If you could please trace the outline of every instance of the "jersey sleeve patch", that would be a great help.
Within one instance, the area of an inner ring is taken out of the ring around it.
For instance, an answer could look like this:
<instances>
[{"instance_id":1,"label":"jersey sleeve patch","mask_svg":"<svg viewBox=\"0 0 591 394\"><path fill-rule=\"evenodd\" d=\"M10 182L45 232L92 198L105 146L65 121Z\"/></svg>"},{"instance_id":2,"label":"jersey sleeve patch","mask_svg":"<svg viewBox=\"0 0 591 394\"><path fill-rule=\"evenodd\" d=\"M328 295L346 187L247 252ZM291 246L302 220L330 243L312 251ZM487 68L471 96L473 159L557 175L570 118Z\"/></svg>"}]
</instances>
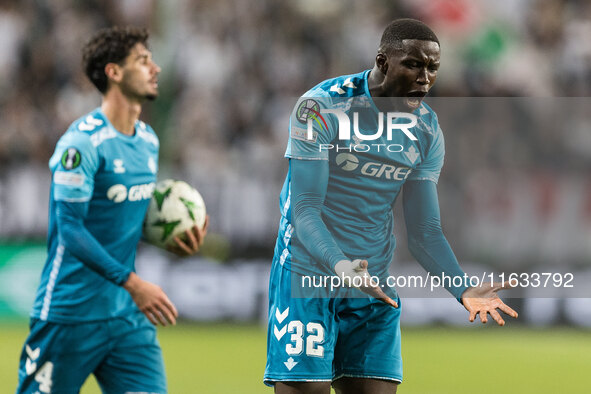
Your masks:
<instances>
[{"instance_id":1,"label":"jersey sleeve patch","mask_svg":"<svg viewBox=\"0 0 591 394\"><path fill-rule=\"evenodd\" d=\"M55 184L69 186L82 186L84 183L86 178L84 174L80 174L62 171L56 171L53 176L53 180Z\"/></svg>"},{"instance_id":2,"label":"jersey sleeve patch","mask_svg":"<svg viewBox=\"0 0 591 394\"><path fill-rule=\"evenodd\" d=\"M309 118L315 118L320 115L320 105L317 100L311 99L302 99L296 108L295 117L300 123L306 125Z\"/></svg>"},{"instance_id":3,"label":"jersey sleeve patch","mask_svg":"<svg viewBox=\"0 0 591 394\"><path fill-rule=\"evenodd\" d=\"M52 181L53 179L54 199L57 201L73 201L77 202L90 200L94 189L94 177L99 165L98 153L92 142L90 137L85 133L77 131L67 132L58 142L54 154L50 160L50 168L53 173Z\"/></svg>"},{"instance_id":4,"label":"jersey sleeve patch","mask_svg":"<svg viewBox=\"0 0 591 394\"><path fill-rule=\"evenodd\" d=\"M313 160L328 160L328 153L327 149L322 149L331 142L336 134L334 122L325 114L321 113L322 109L330 108L333 105L330 97L302 97L296 105L290 117L288 146L284 156L289 158Z\"/></svg>"},{"instance_id":5,"label":"jersey sleeve patch","mask_svg":"<svg viewBox=\"0 0 591 394\"><path fill-rule=\"evenodd\" d=\"M291 126L291 131L290 135L292 139L295 139L310 143L316 143L318 135L318 132L313 130L311 136L308 136L308 130L293 126L292 128Z\"/></svg>"},{"instance_id":6,"label":"jersey sleeve patch","mask_svg":"<svg viewBox=\"0 0 591 394\"><path fill-rule=\"evenodd\" d=\"M71 170L77 168L80 164L82 160L82 155L76 147L68 147L63 153L61 159L61 163L62 167L66 170Z\"/></svg>"}]
</instances>

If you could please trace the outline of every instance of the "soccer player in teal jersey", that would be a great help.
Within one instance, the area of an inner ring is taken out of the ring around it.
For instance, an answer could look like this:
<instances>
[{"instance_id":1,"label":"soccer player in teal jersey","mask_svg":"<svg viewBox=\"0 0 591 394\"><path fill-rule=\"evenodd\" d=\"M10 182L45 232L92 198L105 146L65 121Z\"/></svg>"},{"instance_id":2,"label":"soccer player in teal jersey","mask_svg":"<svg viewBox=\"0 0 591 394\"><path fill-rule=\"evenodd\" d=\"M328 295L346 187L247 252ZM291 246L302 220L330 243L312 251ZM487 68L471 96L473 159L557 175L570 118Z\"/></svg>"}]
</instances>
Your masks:
<instances>
[{"instance_id":1,"label":"soccer player in teal jersey","mask_svg":"<svg viewBox=\"0 0 591 394\"><path fill-rule=\"evenodd\" d=\"M432 276L463 277L464 273L442 232L436 186L444 159L444 139L434 111L422 101L436 80L440 59L439 40L430 28L417 20L401 19L391 23L384 31L373 69L324 81L303 95L291 115L286 157L290 160L289 171L280 196L281 218L270 280L267 363L264 380L279 393L329 394L332 385L338 393L395 393L403 377L400 347L400 300L394 287L381 287L386 281L395 246L392 207L401 190L410 252ZM509 284L470 287L465 283L447 281L444 287L468 309L470 322L479 314L481 322L486 323L488 313L501 326L504 322L497 309L515 318L518 314L500 300L496 292ZM342 278L342 286L328 292L329 280L324 289L301 280L306 277ZM353 127L347 130L347 118ZM394 126L388 134L388 122Z\"/></svg>"},{"instance_id":2,"label":"soccer player in teal jersey","mask_svg":"<svg viewBox=\"0 0 591 394\"><path fill-rule=\"evenodd\" d=\"M148 33L145 29L113 27L99 31L83 48L83 60L86 74L103 96L102 105L74 122L60 139L49 163L52 174L49 209L48 254L31 316L30 333L23 348L20 360L18 393L78 393L89 374L93 372L104 393L148 392L153 393L167 393L167 388L161 350L156 338L155 324L175 324L178 311L159 286L142 280L135 272L134 262L137 244L141 237L143 221L154 188L158 166L159 141L151 127L139 120L142 102L157 98L159 69L147 47ZM172 251L183 256L197 253L206 233L207 221L203 229L196 227L186 232L186 241L176 238L177 245Z\"/></svg>"}]
</instances>

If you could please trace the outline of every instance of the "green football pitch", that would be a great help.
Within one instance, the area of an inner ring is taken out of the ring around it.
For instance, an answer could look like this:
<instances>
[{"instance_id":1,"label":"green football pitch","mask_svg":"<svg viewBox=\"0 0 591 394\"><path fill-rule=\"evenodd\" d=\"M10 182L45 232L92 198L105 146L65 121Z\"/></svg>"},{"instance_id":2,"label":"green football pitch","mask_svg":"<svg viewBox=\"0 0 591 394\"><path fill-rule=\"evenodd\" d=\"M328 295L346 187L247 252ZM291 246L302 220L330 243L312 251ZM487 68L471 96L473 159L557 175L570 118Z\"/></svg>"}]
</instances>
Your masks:
<instances>
[{"instance_id":1,"label":"green football pitch","mask_svg":"<svg viewBox=\"0 0 591 394\"><path fill-rule=\"evenodd\" d=\"M398 392L403 394L522 393L590 393L589 373L591 366L591 332L560 328L536 330L509 327L475 327L468 329L436 328L403 328L403 351L405 379ZM159 329L159 337L164 353L171 394L216 393L272 393L271 389L261 384L265 361L265 330L259 326L222 324L208 325L181 324L177 326ZM22 343L27 333L26 323L0 324L0 393L11 393L15 391L17 361ZM82 390L82 394L101 393L94 379L90 378Z\"/></svg>"}]
</instances>

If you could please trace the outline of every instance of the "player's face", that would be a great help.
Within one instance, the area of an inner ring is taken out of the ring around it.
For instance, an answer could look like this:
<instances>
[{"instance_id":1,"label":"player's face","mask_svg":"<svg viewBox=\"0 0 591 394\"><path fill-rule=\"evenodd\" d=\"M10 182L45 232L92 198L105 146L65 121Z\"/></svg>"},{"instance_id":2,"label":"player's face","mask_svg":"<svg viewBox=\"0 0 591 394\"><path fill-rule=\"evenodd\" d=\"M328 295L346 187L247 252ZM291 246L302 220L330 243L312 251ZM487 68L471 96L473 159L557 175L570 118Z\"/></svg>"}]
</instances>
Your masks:
<instances>
[{"instance_id":1,"label":"player's face","mask_svg":"<svg viewBox=\"0 0 591 394\"><path fill-rule=\"evenodd\" d=\"M123 75L120 84L121 91L128 97L139 101L150 100L154 100L158 95L158 81L157 76L161 70L159 66L153 61L151 53L143 44L137 43L131 50L122 67Z\"/></svg>"},{"instance_id":2,"label":"player's face","mask_svg":"<svg viewBox=\"0 0 591 394\"><path fill-rule=\"evenodd\" d=\"M439 46L436 42L419 40L403 40L401 49L393 50L386 58L387 68L385 74L384 86L387 96L399 98L396 102L397 106L402 110L413 111L419 107L423 99L435 82L440 62L440 50Z\"/></svg>"}]
</instances>

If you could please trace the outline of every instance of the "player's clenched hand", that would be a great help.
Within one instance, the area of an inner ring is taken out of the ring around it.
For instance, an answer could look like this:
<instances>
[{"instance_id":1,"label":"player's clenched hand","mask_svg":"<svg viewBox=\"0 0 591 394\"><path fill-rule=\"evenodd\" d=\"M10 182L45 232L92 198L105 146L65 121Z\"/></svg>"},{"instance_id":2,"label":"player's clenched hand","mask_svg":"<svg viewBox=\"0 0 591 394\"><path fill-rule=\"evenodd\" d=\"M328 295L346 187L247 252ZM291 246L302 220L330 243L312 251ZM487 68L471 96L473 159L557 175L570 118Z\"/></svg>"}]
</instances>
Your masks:
<instances>
[{"instance_id":1,"label":"player's clenched hand","mask_svg":"<svg viewBox=\"0 0 591 394\"><path fill-rule=\"evenodd\" d=\"M142 280L139 276L132 272L123 286L130 294L138 307L154 325L162 324L164 327L169 323L175 325L178 313L174 305L160 287L152 283Z\"/></svg>"},{"instance_id":2,"label":"player's clenched hand","mask_svg":"<svg viewBox=\"0 0 591 394\"><path fill-rule=\"evenodd\" d=\"M377 283L372 280L367 269L368 265L367 260L356 259L352 261L346 260L339 261L335 266L335 271L338 277L339 277L344 281L344 285L348 287L355 287L367 294L372 296L398 309L398 304L384 293Z\"/></svg>"},{"instance_id":3,"label":"player's clenched hand","mask_svg":"<svg viewBox=\"0 0 591 394\"><path fill-rule=\"evenodd\" d=\"M518 317L518 313L508 306L498 297L497 292L500 290L510 288L511 286L508 281L504 283L484 284L478 287L470 287L463 293L462 298L463 305L469 312L469 318L470 322L474 321L477 314L479 314L482 323L487 323L487 314L490 314L493 319L502 327L505 323L497 309L514 318Z\"/></svg>"},{"instance_id":4,"label":"player's clenched hand","mask_svg":"<svg viewBox=\"0 0 591 394\"><path fill-rule=\"evenodd\" d=\"M196 254L199 250L204 240L205 235L206 237L209 221L209 215L207 215L204 222L203 228L199 228L196 224L193 228L186 230L185 234L186 236L184 241L178 236L174 238L176 245L170 246L168 250L180 256L190 256Z\"/></svg>"}]
</instances>

